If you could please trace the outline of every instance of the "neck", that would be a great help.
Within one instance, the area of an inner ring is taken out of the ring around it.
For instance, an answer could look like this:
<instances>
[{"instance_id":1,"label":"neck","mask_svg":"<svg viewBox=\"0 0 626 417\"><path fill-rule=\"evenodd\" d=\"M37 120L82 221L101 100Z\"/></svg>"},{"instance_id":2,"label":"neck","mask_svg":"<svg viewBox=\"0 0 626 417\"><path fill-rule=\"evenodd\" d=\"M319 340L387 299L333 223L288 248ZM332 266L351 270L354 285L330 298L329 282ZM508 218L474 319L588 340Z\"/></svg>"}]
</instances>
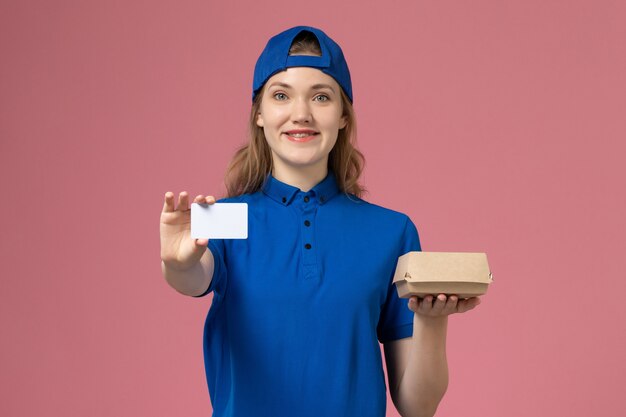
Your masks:
<instances>
[{"instance_id":1,"label":"neck","mask_svg":"<svg viewBox=\"0 0 626 417\"><path fill-rule=\"evenodd\" d=\"M306 192L322 181L328 175L327 161L319 161L324 163L311 166L303 167L296 167L274 162L274 166L271 174L278 180L284 183L291 185L300 189L301 191Z\"/></svg>"}]
</instances>

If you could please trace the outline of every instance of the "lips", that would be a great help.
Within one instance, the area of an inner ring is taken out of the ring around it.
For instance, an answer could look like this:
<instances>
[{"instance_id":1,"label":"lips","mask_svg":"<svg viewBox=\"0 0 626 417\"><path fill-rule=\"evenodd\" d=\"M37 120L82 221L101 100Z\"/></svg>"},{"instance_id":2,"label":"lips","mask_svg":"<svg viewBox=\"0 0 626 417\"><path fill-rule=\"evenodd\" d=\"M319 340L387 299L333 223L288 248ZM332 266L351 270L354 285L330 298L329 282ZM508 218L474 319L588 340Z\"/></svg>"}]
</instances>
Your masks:
<instances>
[{"instance_id":1,"label":"lips","mask_svg":"<svg viewBox=\"0 0 626 417\"><path fill-rule=\"evenodd\" d=\"M313 130L307 129L298 129L296 130L291 130L284 133L287 137L288 140L295 142L307 142L313 140L320 133Z\"/></svg>"},{"instance_id":2,"label":"lips","mask_svg":"<svg viewBox=\"0 0 626 417\"><path fill-rule=\"evenodd\" d=\"M292 130L285 132L287 135L295 137L302 137L311 136L317 134L318 132L308 129L300 129L296 130Z\"/></svg>"}]
</instances>

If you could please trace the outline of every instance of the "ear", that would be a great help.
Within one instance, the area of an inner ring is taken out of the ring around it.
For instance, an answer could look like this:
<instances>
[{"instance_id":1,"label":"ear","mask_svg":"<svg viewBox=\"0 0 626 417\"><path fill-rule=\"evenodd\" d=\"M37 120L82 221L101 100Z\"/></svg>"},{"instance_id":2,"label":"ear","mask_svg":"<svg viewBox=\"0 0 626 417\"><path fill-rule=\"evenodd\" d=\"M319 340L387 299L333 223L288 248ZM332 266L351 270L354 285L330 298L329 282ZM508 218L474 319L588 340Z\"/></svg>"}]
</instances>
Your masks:
<instances>
[{"instance_id":1,"label":"ear","mask_svg":"<svg viewBox=\"0 0 626 417\"><path fill-rule=\"evenodd\" d=\"M264 124L262 116L260 112L258 112L257 115L256 122L257 126L262 127L264 126Z\"/></svg>"},{"instance_id":2,"label":"ear","mask_svg":"<svg viewBox=\"0 0 626 417\"><path fill-rule=\"evenodd\" d=\"M345 115L343 117L342 115L340 122L339 129L342 129L346 127L348 122L348 117L349 116Z\"/></svg>"}]
</instances>

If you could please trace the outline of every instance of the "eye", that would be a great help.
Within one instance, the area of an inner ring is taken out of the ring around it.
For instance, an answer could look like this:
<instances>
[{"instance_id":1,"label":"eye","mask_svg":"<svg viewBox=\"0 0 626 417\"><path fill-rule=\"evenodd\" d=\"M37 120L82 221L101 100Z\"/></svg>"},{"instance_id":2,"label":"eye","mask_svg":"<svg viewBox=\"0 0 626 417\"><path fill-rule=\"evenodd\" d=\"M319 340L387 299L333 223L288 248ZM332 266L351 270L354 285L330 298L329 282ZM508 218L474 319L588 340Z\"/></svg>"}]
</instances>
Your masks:
<instances>
[{"instance_id":1,"label":"eye","mask_svg":"<svg viewBox=\"0 0 626 417\"><path fill-rule=\"evenodd\" d=\"M280 101L288 99L287 98L287 96L283 93L277 92L279 93L275 93L273 96L276 100L280 100Z\"/></svg>"},{"instance_id":2,"label":"eye","mask_svg":"<svg viewBox=\"0 0 626 417\"><path fill-rule=\"evenodd\" d=\"M320 102L325 102L330 100L330 99L327 95L321 94L317 96L316 95L315 100L316 100Z\"/></svg>"}]
</instances>

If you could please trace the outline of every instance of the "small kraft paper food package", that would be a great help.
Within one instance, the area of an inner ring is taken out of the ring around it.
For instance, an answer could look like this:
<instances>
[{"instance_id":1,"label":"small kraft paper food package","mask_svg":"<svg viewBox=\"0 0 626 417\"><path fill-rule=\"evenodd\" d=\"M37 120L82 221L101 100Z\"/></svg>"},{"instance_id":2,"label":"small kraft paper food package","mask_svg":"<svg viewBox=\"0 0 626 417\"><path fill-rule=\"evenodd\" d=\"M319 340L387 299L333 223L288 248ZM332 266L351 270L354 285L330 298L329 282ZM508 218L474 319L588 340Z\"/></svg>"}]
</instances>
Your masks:
<instances>
[{"instance_id":1,"label":"small kraft paper food package","mask_svg":"<svg viewBox=\"0 0 626 417\"><path fill-rule=\"evenodd\" d=\"M397 288L399 297L404 298L415 296L422 298L428 295L444 294L449 295L456 295L460 298L469 298L485 294L489 285L493 280L485 253L451 252L431 252L413 251L399 257L393 281Z\"/></svg>"}]
</instances>

